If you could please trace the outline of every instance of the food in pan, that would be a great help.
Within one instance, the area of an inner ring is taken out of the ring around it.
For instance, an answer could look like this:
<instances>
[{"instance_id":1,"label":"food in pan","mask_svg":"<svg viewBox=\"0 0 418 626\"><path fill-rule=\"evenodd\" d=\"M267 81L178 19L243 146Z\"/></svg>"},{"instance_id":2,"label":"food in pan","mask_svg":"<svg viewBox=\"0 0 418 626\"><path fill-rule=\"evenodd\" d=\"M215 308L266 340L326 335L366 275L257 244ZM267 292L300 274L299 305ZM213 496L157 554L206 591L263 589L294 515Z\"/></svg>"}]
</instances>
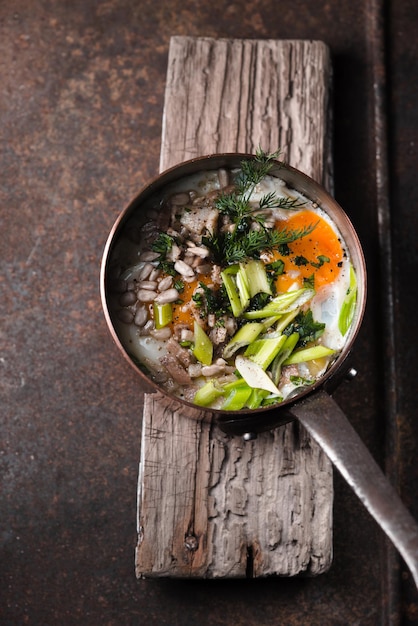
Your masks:
<instances>
[{"instance_id":1,"label":"food in pan","mask_svg":"<svg viewBox=\"0 0 418 626\"><path fill-rule=\"evenodd\" d=\"M108 275L109 307L120 341L133 360L163 389L189 402L202 406L225 410L253 409L276 404L297 395L323 376L343 348L353 319L357 291L356 276L347 247L333 220L323 209L270 172L276 156L259 151L256 156L242 161L240 168L204 171L185 177L152 196L129 217L111 254Z\"/></svg>"}]
</instances>

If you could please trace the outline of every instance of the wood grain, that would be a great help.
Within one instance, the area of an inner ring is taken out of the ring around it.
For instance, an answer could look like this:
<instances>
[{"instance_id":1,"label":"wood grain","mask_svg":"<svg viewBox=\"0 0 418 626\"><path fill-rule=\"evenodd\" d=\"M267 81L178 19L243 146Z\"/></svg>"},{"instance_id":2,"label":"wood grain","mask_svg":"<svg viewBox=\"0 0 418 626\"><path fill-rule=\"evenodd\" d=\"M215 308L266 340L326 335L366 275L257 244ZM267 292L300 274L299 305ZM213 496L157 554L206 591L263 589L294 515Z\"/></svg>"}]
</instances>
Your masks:
<instances>
[{"instance_id":1,"label":"wood grain","mask_svg":"<svg viewBox=\"0 0 418 626\"><path fill-rule=\"evenodd\" d=\"M329 186L330 178L329 88L331 76L331 66L328 48L322 42L261 40L235 40L182 37L173 37L170 44L164 109L160 171L164 170L186 159L217 152L254 152L260 146L267 150L281 150L284 159L319 182Z\"/></svg>"},{"instance_id":2,"label":"wood grain","mask_svg":"<svg viewBox=\"0 0 418 626\"><path fill-rule=\"evenodd\" d=\"M255 577L271 575L292 576L299 574L317 575L329 569L332 558L332 514L333 488L331 464L320 448L297 423L288 424L248 442L225 434L199 410L186 409L179 403L156 393L145 396L138 489L138 543L136 553L136 572L138 577ZM294 41L220 40L205 38L173 37L170 44L162 135L161 170L193 157L216 152L254 152L258 146L271 151L280 147L289 163L329 186L331 180L328 101L331 65L328 50L321 42Z\"/></svg>"}]
</instances>

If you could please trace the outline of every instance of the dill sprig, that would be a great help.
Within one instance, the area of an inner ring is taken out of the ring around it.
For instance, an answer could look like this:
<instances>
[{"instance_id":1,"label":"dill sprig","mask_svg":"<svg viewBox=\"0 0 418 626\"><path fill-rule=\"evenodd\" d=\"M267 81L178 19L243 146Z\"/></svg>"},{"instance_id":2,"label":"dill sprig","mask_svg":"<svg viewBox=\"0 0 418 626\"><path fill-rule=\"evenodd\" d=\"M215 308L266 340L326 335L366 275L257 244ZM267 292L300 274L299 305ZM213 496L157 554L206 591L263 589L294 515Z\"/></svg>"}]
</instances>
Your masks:
<instances>
[{"instance_id":1,"label":"dill sprig","mask_svg":"<svg viewBox=\"0 0 418 626\"><path fill-rule=\"evenodd\" d=\"M261 252L272 250L279 246L287 244L307 235L314 229L315 225L296 230L289 230L283 229L279 231L265 226L266 213L276 208L287 209L296 209L305 204L299 200L277 196L275 192L270 192L261 197L257 206L250 202L251 197L257 185L267 176L279 155L279 152L268 154L259 149L254 158L242 162L240 171L236 178L235 188L232 192L221 194L217 199L215 205L221 215L227 216L231 227L224 232L210 233L203 237L202 241L211 251L216 261L221 265L237 263L248 258L260 258Z\"/></svg>"},{"instance_id":2,"label":"dill sprig","mask_svg":"<svg viewBox=\"0 0 418 626\"><path fill-rule=\"evenodd\" d=\"M259 204L261 210L283 209L286 210L294 210L301 207L305 205L304 201L297 198L292 199L292 198L282 196L278 197L275 192L269 192L261 198Z\"/></svg>"},{"instance_id":3,"label":"dill sprig","mask_svg":"<svg viewBox=\"0 0 418 626\"><path fill-rule=\"evenodd\" d=\"M258 148L255 155L252 159L242 161L240 172L236 180L236 184L238 195L243 197L247 202L256 185L262 181L267 176L274 164L274 161L280 156L280 151L269 154L264 151L260 148Z\"/></svg>"},{"instance_id":4,"label":"dill sprig","mask_svg":"<svg viewBox=\"0 0 418 626\"><path fill-rule=\"evenodd\" d=\"M240 232L236 230L229 232L219 232L213 235L209 235L202 237L202 243L210 249L217 263L221 265L227 264L228 265L243 261L248 258L259 259L262 252L267 252L308 235L314 230L316 224L312 224L299 229L288 229L276 230L263 228L259 230L249 230L245 232Z\"/></svg>"}]
</instances>

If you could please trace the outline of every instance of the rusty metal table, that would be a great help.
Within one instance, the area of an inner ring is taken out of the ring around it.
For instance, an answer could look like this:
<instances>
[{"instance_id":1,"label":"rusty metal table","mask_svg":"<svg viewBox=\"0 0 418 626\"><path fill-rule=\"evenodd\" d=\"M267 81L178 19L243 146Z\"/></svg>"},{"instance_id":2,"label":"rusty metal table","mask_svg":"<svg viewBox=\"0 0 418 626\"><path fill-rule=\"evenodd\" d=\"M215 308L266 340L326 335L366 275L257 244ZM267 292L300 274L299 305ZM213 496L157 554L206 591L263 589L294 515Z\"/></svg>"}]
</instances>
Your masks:
<instances>
[{"instance_id":1,"label":"rusty metal table","mask_svg":"<svg viewBox=\"0 0 418 626\"><path fill-rule=\"evenodd\" d=\"M337 474L335 478L334 561L330 572L316 578L231 581L136 581L134 571L136 485L143 392L134 373L120 358L107 333L98 295L99 264L105 238L117 214L158 168L164 86L169 39L173 35L224 37L321 39L329 45L333 57L335 194L358 228L366 253L370 277L370 299L354 359L359 376L336 392L337 399L368 446L396 484L408 508L418 518L418 423L415 397L417 340L415 330L417 250L418 88L418 7L413 0L349 0L223 2L96 0L69 3L64 0L3 0L0 6L1 137L0 210L1 235L0 252L0 378L1 400L0 470L1 565L0 570L0 624L136 624L180 626L246 624L374 625L418 624L418 596L406 568L388 547L380 530Z\"/></svg>"}]
</instances>

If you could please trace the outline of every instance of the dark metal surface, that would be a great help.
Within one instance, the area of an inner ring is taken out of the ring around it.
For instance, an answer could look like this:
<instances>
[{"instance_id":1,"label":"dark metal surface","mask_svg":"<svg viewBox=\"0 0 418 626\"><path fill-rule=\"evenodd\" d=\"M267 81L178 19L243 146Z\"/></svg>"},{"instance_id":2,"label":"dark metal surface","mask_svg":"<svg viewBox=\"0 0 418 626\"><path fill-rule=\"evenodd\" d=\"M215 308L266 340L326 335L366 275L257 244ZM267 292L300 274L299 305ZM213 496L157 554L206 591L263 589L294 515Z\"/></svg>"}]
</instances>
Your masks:
<instances>
[{"instance_id":1,"label":"dark metal surface","mask_svg":"<svg viewBox=\"0 0 418 626\"><path fill-rule=\"evenodd\" d=\"M136 581L134 576L135 504L142 396L135 373L122 361L107 332L98 294L98 271L104 242L118 212L158 170L163 92L170 35L323 39L330 47L334 64L335 194L359 231L368 264L370 298L353 363L359 373L353 382L338 388L335 397L381 466L388 450L389 468L409 509L417 519L418 429L416 402L417 341L415 331L417 249L418 93L418 7L415 0L396 2L264 0L250 2L151 0L75 0L4 0L0 5L1 138L0 205L2 232L0 247L1 366L0 509L1 529L0 624L65 624L230 625L296 624L345 625L418 624L418 596L404 563L386 559L384 535L339 476L335 476L334 564L328 574L313 579L210 582ZM387 282L377 211L383 196L390 212L394 299L381 298ZM392 366L396 364L396 395L389 411L384 383ZM386 153L387 170L381 168L376 149L377 141ZM392 318L392 339L384 331Z\"/></svg>"}]
</instances>

